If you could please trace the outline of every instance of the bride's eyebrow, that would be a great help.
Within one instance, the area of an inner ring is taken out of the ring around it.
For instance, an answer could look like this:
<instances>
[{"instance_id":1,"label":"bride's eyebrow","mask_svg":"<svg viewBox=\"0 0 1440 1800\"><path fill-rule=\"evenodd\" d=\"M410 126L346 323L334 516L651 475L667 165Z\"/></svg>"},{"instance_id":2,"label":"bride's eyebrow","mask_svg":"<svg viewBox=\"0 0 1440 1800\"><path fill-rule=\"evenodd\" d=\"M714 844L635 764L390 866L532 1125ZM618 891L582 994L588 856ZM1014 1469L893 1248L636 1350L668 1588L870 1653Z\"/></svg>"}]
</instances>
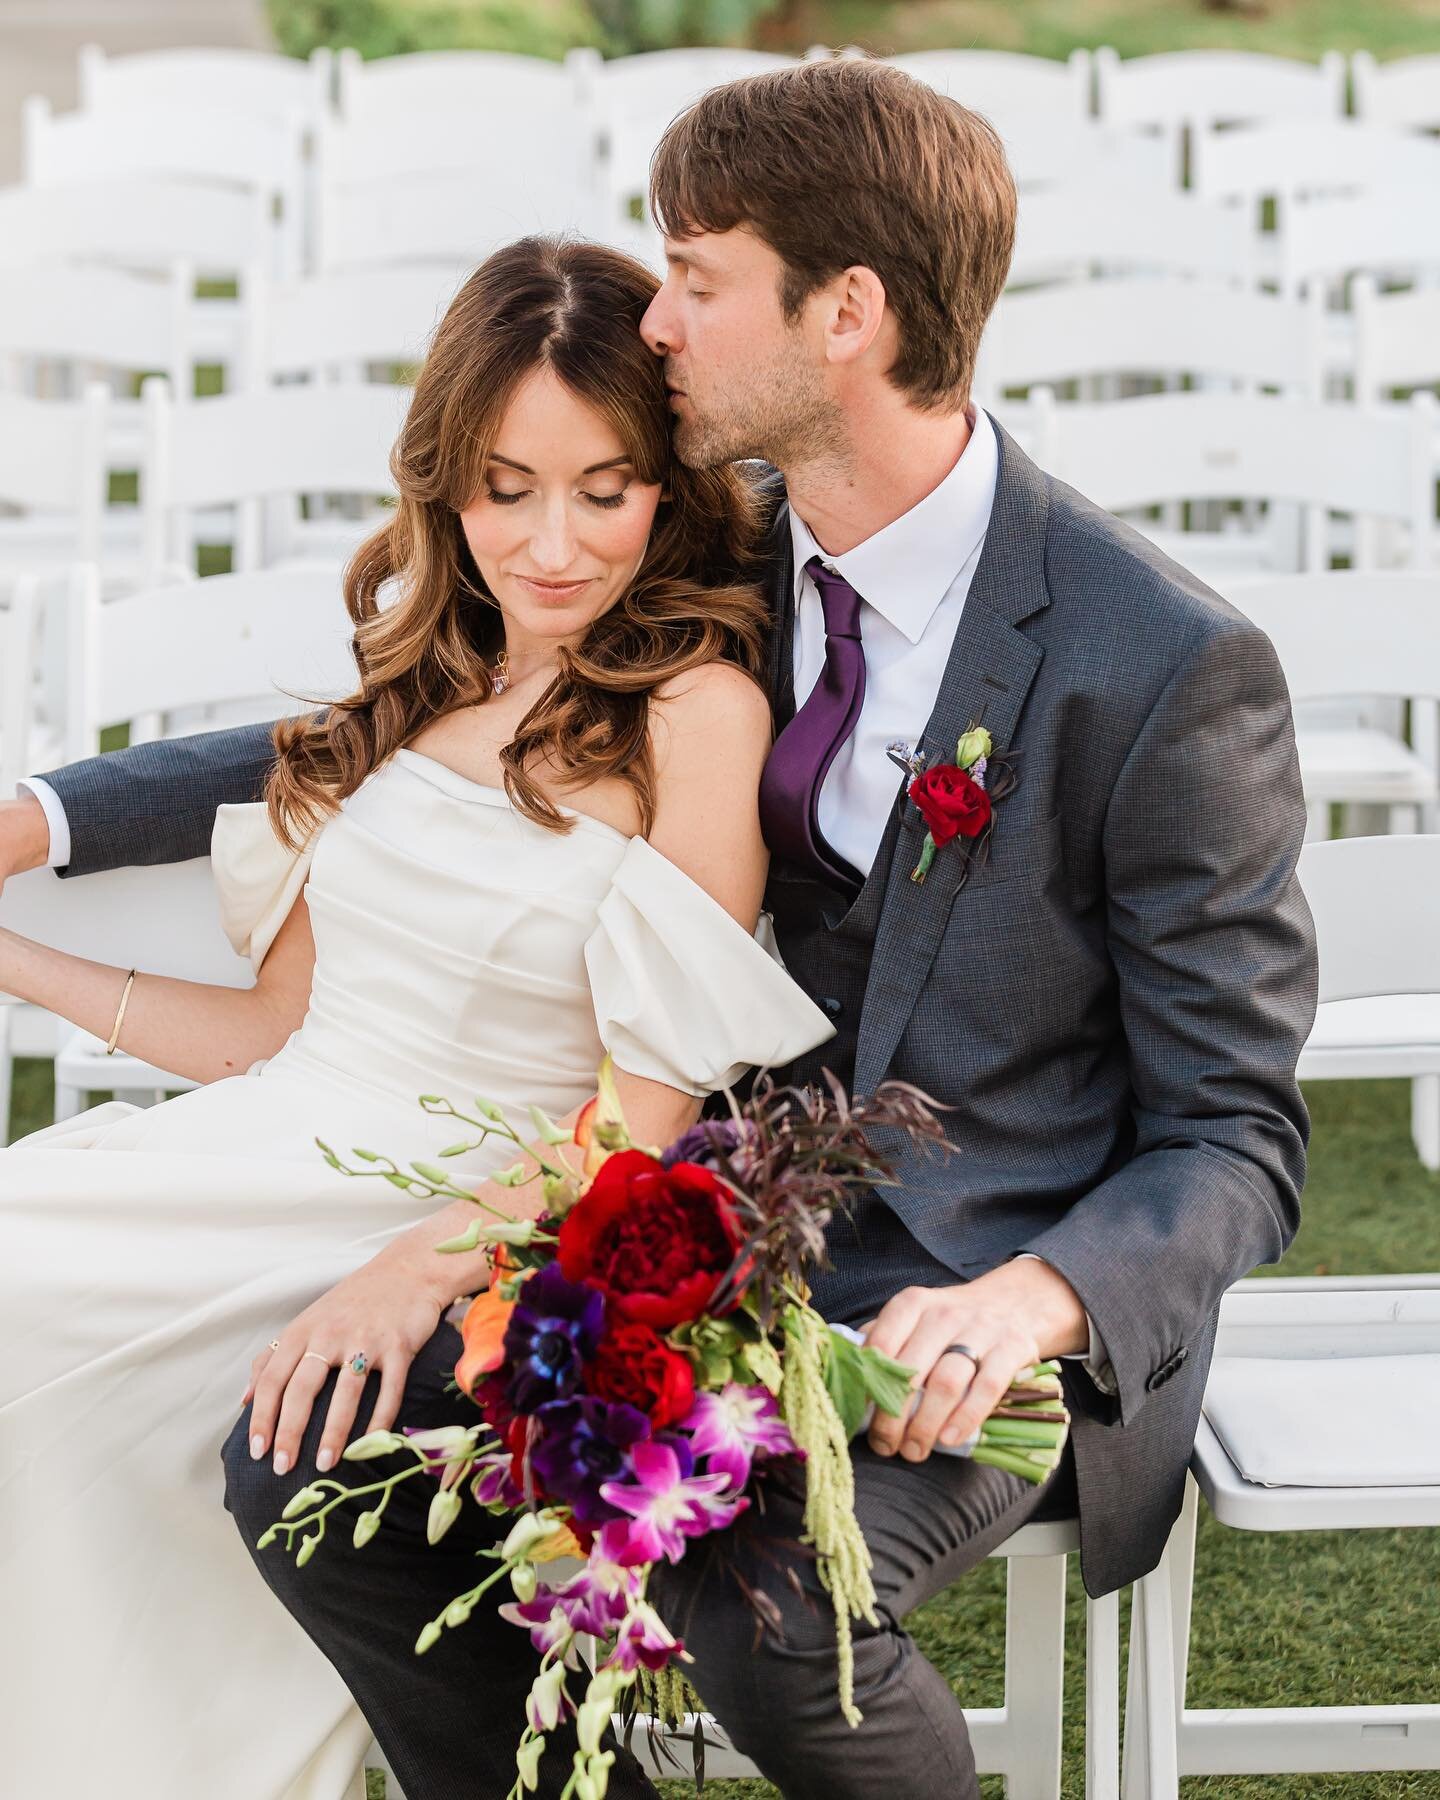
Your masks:
<instances>
[{"instance_id":1,"label":"bride's eyebrow","mask_svg":"<svg viewBox=\"0 0 1440 1800\"><path fill-rule=\"evenodd\" d=\"M632 466L632 459L627 455L623 455L589 466L580 472L586 475L611 469ZM491 453L490 461L500 463L518 472L533 476L536 472L526 465L497 453Z\"/></svg>"}]
</instances>

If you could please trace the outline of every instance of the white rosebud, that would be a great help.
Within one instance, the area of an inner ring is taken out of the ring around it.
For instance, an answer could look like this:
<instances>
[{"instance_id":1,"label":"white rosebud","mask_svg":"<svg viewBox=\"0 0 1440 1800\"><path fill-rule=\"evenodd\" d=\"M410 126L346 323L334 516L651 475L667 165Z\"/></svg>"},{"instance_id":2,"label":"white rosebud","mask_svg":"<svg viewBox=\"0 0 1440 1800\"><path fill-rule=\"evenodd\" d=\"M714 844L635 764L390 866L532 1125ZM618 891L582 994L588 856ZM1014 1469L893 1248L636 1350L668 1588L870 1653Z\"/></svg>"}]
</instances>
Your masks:
<instances>
[{"instance_id":1,"label":"white rosebud","mask_svg":"<svg viewBox=\"0 0 1440 1800\"><path fill-rule=\"evenodd\" d=\"M427 1542L431 1545L438 1543L460 1515L462 1504L460 1495L453 1490L439 1489L432 1498L427 1519Z\"/></svg>"},{"instance_id":2,"label":"white rosebud","mask_svg":"<svg viewBox=\"0 0 1440 1800\"><path fill-rule=\"evenodd\" d=\"M963 734L957 745L957 765L963 769L969 769L971 765L982 757L989 757L994 746L988 730L982 727L977 727Z\"/></svg>"}]
</instances>

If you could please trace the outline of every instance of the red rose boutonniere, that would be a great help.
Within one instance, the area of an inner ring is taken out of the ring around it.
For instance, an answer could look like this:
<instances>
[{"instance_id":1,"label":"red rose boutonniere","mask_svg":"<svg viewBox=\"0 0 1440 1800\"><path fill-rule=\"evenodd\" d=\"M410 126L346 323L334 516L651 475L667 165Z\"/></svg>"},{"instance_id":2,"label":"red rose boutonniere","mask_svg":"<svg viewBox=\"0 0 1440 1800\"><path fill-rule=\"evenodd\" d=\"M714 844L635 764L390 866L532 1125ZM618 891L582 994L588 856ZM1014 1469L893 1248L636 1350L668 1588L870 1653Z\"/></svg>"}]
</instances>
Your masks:
<instances>
[{"instance_id":1,"label":"red rose boutonniere","mask_svg":"<svg viewBox=\"0 0 1440 1800\"><path fill-rule=\"evenodd\" d=\"M955 762L928 766L925 754L900 743L889 746L890 756L912 776L907 791L928 827L918 864L910 876L917 883L924 882L938 849L960 836L976 841L972 855L983 855L993 823L994 804L1008 794L1016 783L1006 758L995 752L989 731L972 723L958 741Z\"/></svg>"}]
</instances>

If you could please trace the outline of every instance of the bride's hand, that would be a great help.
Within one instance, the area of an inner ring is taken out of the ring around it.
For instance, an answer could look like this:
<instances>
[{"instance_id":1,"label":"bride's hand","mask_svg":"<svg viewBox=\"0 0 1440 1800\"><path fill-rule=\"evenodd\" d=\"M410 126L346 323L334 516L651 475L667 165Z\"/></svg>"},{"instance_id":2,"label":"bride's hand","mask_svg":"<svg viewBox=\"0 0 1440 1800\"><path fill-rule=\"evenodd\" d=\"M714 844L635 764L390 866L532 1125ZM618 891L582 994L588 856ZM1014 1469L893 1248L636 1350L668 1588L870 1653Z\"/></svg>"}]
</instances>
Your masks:
<instances>
[{"instance_id":1,"label":"bride's hand","mask_svg":"<svg viewBox=\"0 0 1440 1800\"><path fill-rule=\"evenodd\" d=\"M349 1438L368 1373L380 1373L380 1391L367 1429L391 1429L398 1414L411 1362L436 1329L443 1312L456 1296L437 1275L434 1250L419 1253L407 1240L397 1240L314 1302L280 1334L275 1350L265 1349L255 1358L244 1400L254 1396L250 1432L250 1454L258 1460L273 1446L275 1474L283 1474L295 1466L314 1403L335 1368L339 1369L317 1458L320 1472L333 1467ZM351 1365L358 1352L365 1360L359 1373Z\"/></svg>"}]
</instances>

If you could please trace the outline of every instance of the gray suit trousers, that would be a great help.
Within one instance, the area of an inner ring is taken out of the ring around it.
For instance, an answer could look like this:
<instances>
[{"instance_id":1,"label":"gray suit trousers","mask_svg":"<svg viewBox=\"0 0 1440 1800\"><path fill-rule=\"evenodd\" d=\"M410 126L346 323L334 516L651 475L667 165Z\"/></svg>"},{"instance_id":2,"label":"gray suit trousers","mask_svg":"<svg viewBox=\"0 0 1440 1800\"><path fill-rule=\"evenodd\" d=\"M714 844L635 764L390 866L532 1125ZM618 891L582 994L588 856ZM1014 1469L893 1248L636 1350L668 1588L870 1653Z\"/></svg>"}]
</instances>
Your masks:
<instances>
[{"instance_id":1,"label":"gray suit trousers","mask_svg":"<svg viewBox=\"0 0 1440 1800\"><path fill-rule=\"evenodd\" d=\"M1073 1470L1064 1465L1043 1489L955 1457L935 1456L922 1466L876 1456L856 1442L857 1513L873 1555L879 1626L856 1625L856 1694L865 1722L853 1731L837 1711L833 1610L800 1541L799 1497L771 1488L763 1508L656 1579L655 1602L696 1660L690 1674L724 1729L790 1800L871 1800L881 1792L978 1800L974 1760L959 1702L904 1629L903 1617L976 1564L1030 1517L1074 1512ZM509 1526L469 1506L439 1546L424 1539L430 1486L422 1477L398 1489L378 1535L360 1552L351 1546L348 1511L335 1517L322 1547L302 1571L278 1544L260 1553L254 1545L293 1494L310 1479L331 1391L318 1396L296 1468L281 1478L248 1455L248 1408L225 1445L226 1502L263 1578L337 1669L374 1730L410 1800L503 1800L514 1779L513 1749L523 1725L524 1698L539 1664L522 1633L483 1605L422 1658L412 1648L421 1625L475 1580L475 1554L504 1535ZM474 1422L474 1405L447 1388L460 1347L458 1332L443 1323L412 1367L398 1426ZM570 1772L571 1734L553 1733L542 1765L539 1800L556 1800ZM656 1800L655 1789L635 1758L622 1752L609 1780L612 1800ZM758 1635L735 1573L776 1600L784 1627ZM377 1465L339 1463L331 1477L357 1486L374 1479ZM363 1434L380 1386L371 1375L352 1436ZM662 1768L660 1779L689 1771L683 1748L680 1769Z\"/></svg>"}]
</instances>

